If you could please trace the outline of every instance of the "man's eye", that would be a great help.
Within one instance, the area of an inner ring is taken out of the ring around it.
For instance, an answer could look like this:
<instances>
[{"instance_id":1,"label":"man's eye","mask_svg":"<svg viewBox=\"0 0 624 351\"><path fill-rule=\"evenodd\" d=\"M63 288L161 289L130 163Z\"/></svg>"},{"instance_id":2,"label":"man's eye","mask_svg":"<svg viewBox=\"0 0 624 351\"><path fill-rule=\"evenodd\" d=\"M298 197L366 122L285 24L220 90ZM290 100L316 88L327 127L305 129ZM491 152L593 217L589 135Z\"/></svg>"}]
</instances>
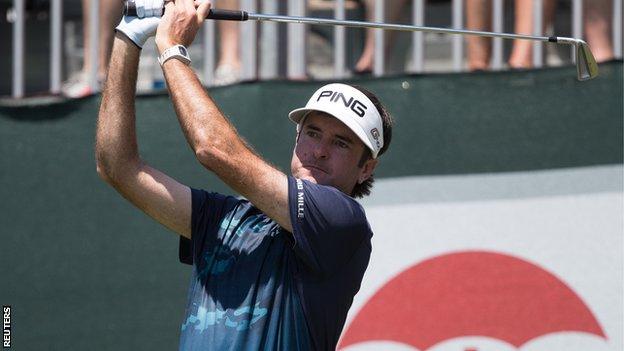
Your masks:
<instances>
[{"instance_id":1,"label":"man's eye","mask_svg":"<svg viewBox=\"0 0 624 351\"><path fill-rule=\"evenodd\" d=\"M312 131L310 130L306 132L306 135L310 136L308 137L312 137L314 138L318 136L318 133L314 131Z\"/></svg>"},{"instance_id":2,"label":"man's eye","mask_svg":"<svg viewBox=\"0 0 624 351\"><path fill-rule=\"evenodd\" d=\"M337 146L341 148L348 148L349 146L348 144L343 141L339 140L337 140L336 143Z\"/></svg>"}]
</instances>

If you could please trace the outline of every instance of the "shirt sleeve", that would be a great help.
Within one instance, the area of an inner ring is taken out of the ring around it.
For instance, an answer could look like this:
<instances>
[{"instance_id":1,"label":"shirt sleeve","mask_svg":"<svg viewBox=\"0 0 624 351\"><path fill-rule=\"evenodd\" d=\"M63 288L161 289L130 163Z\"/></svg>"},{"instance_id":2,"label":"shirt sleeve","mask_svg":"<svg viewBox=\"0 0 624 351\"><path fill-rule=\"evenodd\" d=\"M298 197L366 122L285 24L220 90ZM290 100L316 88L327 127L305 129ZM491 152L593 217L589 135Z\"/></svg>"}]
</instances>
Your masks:
<instances>
[{"instance_id":1,"label":"shirt sleeve","mask_svg":"<svg viewBox=\"0 0 624 351\"><path fill-rule=\"evenodd\" d=\"M369 240L372 234L362 207L353 199L335 188L328 186L318 185L308 181L289 177L289 209L295 243L293 249L300 260L313 271L325 275L331 275L333 271L341 268L349 260L364 241Z\"/></svg>"},{"instance_id":2,"label":"shirt sleeve","mask_svg":"<svg viewBox=\"0 0 624 351\"><path fill-rule=\"evenodd\" d=\"M206 241L212 239L212 236L216 236L218 226L222 217L232 206L237 201L236 198L216 193L210 193L206 191L191 188L192 200L191 239L180 236L179 251L179 258L180 262L191 265L196 262Z\"/></svg>"}]
</instances>

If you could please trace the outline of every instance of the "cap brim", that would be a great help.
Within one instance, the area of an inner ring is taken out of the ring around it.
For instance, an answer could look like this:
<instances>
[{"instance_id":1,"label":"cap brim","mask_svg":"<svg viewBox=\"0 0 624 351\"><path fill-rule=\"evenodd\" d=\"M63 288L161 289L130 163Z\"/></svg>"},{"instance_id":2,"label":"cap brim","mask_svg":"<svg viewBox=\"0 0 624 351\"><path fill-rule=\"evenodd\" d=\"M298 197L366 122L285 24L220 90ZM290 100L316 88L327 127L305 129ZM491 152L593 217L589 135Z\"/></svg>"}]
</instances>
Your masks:
<instances>
[{"instance_id":1,"label":"cap brim","mask_svg":"<svg viewBox=\"0 0 624 351\"><path fill-rule=\"evenodd\" d=\"M304 108L297 108L299 109L292 110L289 114L288 116L291 121L298 124L302 120L304 116L310 112L316 110Z\"/></svg>"}]
</instances>

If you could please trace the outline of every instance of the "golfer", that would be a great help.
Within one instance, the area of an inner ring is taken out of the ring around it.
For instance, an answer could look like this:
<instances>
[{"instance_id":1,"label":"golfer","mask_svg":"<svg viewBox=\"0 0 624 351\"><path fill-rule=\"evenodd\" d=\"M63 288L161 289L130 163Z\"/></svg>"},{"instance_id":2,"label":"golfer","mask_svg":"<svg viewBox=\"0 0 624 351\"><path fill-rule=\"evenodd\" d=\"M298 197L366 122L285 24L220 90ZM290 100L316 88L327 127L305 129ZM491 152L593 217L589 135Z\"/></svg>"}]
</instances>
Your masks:
<instances>
[{"instance_id":1,"label":"golfer","mask_svg":"<svg viewBox=\"0 0 624 351\"><path fill-rule=\"evenodd\" d=\"M188 257L182 259L194 267L181 329L180 350L335 350L354 296L358 291L370 257L372 233L363 209L353 198L369 194L378 157L388 148L391 136L391 118L373 94L363 89L343 84L329 84L316 91L304 107L290 112L289 117L296 125L296 137L291 164L291 175L286 175L256 154L240 137L203 88L191 67L186 49L192 42L210 7L210 3L195 4L192 0L167 1L163 18L147 17L159 6L158 1L137 1L139 17L125 17L118 27L98 120L96 143L97 170L100 176L130 202L181 237L181 252L187 251ZM245 198L237 198L188 187L146 164L139 156L136 137L134 100L139 58L143 43L155 32L161 65L180 125L199 162Z\"/></svg>"}]
</instances>

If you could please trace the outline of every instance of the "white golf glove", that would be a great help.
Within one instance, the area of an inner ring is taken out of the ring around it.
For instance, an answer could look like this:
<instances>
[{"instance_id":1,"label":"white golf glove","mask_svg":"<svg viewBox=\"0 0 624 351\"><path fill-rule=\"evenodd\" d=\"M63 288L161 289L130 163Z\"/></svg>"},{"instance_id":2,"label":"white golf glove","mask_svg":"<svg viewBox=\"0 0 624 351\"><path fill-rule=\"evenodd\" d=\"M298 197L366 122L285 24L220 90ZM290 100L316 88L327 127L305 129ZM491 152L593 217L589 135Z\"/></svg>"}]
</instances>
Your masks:
<instances>
[{"instance_id":1,"label":"white golf glove","mask_svg":"<svg viewBox=\"0 0 624 351\"><path fill-rule=\"evenodd\" d=\"M165 0L135 0L134 3L136 7L137 15L138 18L149 17L162 17L165 6Z\"/></svg>"},{"instance_id":2,"label":"white golf glove","mask_svg":"<svg viewBox=\"0 0 624 351\"><path fill-rule=\"evenodd\" d=\"M148 38L155 35L159 22L163 12L164 0L135 0L136 7L138 16L124 16L116 29L117 30L122 32L140 48L142 48Z\"/></svg>"}]
</instances>

